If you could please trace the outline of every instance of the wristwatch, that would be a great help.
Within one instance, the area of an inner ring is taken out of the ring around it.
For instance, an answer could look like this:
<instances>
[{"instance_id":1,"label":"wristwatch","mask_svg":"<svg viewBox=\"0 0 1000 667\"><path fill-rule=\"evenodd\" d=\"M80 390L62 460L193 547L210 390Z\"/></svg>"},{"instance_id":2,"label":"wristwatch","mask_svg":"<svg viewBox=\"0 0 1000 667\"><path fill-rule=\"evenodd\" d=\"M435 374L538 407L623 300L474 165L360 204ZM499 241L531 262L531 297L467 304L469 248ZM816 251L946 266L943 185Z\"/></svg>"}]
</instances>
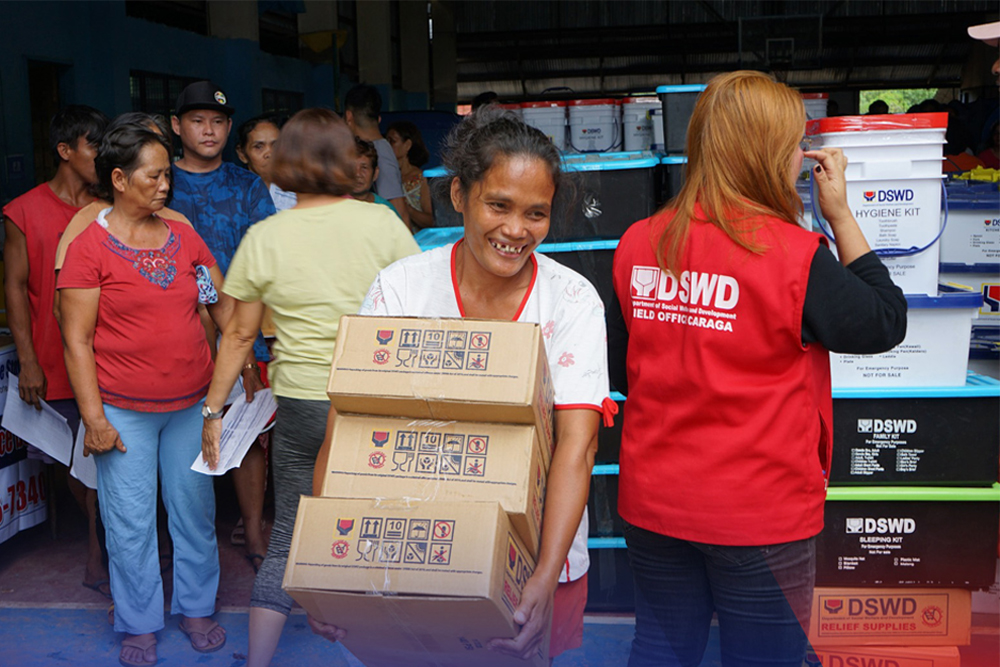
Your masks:
<instances>
[{"instance_id":1,"label":"wristwatch","mask_svg":"<svg viewBox=\"0 0 1000 667\"><path fill-rule=\"evenodd\" d=\"M216 412L213 412L206 402L204 403L201 410L201 413L204 419L209 420L213 420L220 419L223 415L223 409Z\"/></svg>"}]
</instances>

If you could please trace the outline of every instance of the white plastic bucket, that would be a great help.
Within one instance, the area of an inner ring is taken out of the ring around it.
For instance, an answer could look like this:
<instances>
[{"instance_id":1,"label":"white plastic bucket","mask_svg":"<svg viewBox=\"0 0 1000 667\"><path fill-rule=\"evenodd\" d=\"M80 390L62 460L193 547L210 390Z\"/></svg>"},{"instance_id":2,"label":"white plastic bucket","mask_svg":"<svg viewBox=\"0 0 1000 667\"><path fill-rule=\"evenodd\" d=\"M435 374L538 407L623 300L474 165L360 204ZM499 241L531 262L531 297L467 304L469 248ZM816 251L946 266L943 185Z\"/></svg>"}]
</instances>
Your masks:
<instances>
[{"instance_id":1,"label":"white plastic bucket","mask_svg":"<svg viewBox=\"0 0 1000 667\"><path fill-rule=\"evenodd\" d=\"M519 118L523 119L523 115L521 105L520 103L500 103L496 105L501 108L509 111L516 115Z\"/></svg>"},{"instance_id":2,"label":"white plastic bucket","mask_svg":"<svg viewBox=\"0 0 1000 667\"><path fill-rule=\"evenodd\" d=\"M651 110L650 114L652 127L653 137L651 146L651 150L664 152L666 147L665 144L663 118L663 107Z\"/></svg>"},{"instance_id":3,"label":"white plastic bucket","mask_svg":"<svg viewBox=\"0 0 1000 667\"><path fill-rule=\"evenodd\" d=\"M831 354L831 378L833 388L858 387L945 387L962 386L966 384L972 318L978 310L979 294L971 292L943 293L936 296L908 295L907 331L904 340L895 348L879 355L857 355Z\"/></svg>"},{"instance_id":4,"label":"white plastic bucket","mask_svg":"<svg viewBox=\"0 0 1000 667\"><path fill-rule=\"evenodd\" d=\"M577 100L569 102L569 149L575 152L608 152L620 149L622 142L618 101L608 98L607 99Z\"/></svg>"},{"instance_id":5,"label":"white plastic bucket","mask_svg":"<svg viewBox=\"0 0 1000 667\"><path fill-rule=\"evenodd\" d=\"M809 121L806 132L814 139L812 148L835 147L842 149L848 160L846 176L848 202L870 246L887 253L900 249L918 249L930 245L924 250L903 256L882 256L895 282L906 294L937 294L939 246L935 241L941 226L941 180L942 150L947 124L947 113L898 115L837 117Z\"/></svg>"},{"instance_id":6,"label":"white plastic bucket","mask_svg":"<svg viewBox=\"0 0 1000 667\"><path fill-rule=\"evenodd\" d=\"M813 120L827 117L828 93L805 93L801 95L806 112L807 120Z\"/></svg>"},{"instance_id":7,"label":"white plastic bucket","mask_svg":"<svg viewBox=\"0 0 1000 667\"><path fill-rule=\"evenodd\" d=\"M555 101L547 102L526 102L521 104L522 115L525 123L538 129L545 134L559 150L564 150L566 146L566 102Z\"/></svg>"},{"instance_id":8,"label":"white plastic bucket","mask_svg":"<svg viewBox=\"0 0 1000 667\"><path fill-rule=\"evenodd\" d=\"M625 151L641 151L650 150L653 143L653 122L650 113L658 107L662 112L662 105L658 97L630 97L624 99L622 103L622 123L623 145Z\"/></svg>"}]
</instances>

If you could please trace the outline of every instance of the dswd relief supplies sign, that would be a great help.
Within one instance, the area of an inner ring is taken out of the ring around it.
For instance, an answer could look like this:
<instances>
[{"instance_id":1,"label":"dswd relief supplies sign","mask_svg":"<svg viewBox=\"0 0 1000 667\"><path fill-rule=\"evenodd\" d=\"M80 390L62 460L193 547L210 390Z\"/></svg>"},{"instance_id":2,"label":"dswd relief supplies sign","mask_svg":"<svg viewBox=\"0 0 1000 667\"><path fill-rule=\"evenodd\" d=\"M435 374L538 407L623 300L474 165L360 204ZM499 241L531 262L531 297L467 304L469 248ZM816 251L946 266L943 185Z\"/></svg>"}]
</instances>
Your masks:
<instances>
[{"instance_id":1,"label":"dswd relief supplies sign","mask_svg":"<svg viewBox=\"0 0 1000 667\"><path fill-rule=\"evenodd\" d=\"M969 644L971 639L971 612L969 591L956 589L882 588L818 588L814 590L809 636L812 646L865 646L869 645L930 646L952 646Z\"/></svg>"},{"instance_id":2,"label":"dswd relief supplies sign","mask_svg":"<svg viewBox=\"0 0 1000 667\"><path fill-rule=\"evenodd\" d=\"M538 554L546 475L540 446L534 426L440 421L338 414L335 418L330 448L317 460L317 468L324 472L320 495L348 498L403 497L425 500L473 501L499 501L531 554Z\"/></svg>"},{"instance_id":3,"label":"dswd relief supplies sign","mask_svg":"<svg viewBox=\"0 0 1000 667\"><path fill-rule=\"evenodd\" d=\"M630 289L632 300L633 318L643 320L653 320L677 326L710 329L729 334L736 332L737 316L735 309L740 297L740 287L736 279L726 275L685 270L678 276L663 271L657 266L633 266Z\"/></svg>"},{"instance_id":4,"label":"dswd relief supplies sign","mask_svg":"<svg viewBox=\"0 0 1000 667\"><path fill-rule=\"evenodd\" d=\"M912 487L830 487L825 507L825 528L817 538L816 583L820 586L939 586L975 589L988 587L994 580L1000 518L1000 488Z\"/></svg>"},{"instance_id":5,"label":"dswd relief supplies sign","mask_svg":"<svg viewBox=\"0 0 1000 667\"><path fill-rule=\"evenodd\" d=\"M916 647L902 646L880 647L871 646L865 647L814 647L807 654L803 667L961 667L960 650L955 646L920 646Z\"/></svg>"},{"instance_id":6,"label":"dswd relief supplies sign","mask_svg":"<svg viewBox=\"0 0 1000 667\"><path fill-rule=\"evenodd\" d=\"M490 638L515 636L519 630L512 618L535 564L498 503L322 498L301 498L283 586L304 609L320 620L347 629L344 645L367 667L430 666L544 667L548 664L548 638L528 662L486 650Z\"/></svg>"},{"instance_id":7,"label":"dswd relief supplies sign","mask_svg":"<svg viewBox=\"0 0 1000 667\"><path fill-rule=\"evenodd\" d=\"M553 388L540 327L536 324L466 319L394 318L345 316L341 320L327 392L337 412L460 421L533 424L538 430L547 467L551 459L553 424Z\"/></svg>"}]
</instances>

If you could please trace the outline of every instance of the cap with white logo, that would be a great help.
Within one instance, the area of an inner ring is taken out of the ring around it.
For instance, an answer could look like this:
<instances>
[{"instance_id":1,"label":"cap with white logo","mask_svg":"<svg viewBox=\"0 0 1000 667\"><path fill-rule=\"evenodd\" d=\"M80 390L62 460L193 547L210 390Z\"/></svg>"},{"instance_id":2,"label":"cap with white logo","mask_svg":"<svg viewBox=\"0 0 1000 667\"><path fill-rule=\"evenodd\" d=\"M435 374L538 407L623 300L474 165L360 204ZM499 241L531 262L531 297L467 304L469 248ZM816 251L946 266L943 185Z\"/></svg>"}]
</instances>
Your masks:
<instances>
[{"instance_id":1,"label":"cap with white logo","mask_svg":"<svg viewBox=\"0 0 1000 667\"><path fill-rule=\"evenodd\" d=\"M202 109L219 111L231 117L235 112L234 108L228 105L227 97L221 88L212 82L206 80L193 83L184 88L176 100L175 115L180 116L188 111Z\"/></svg>"}]
</instances>

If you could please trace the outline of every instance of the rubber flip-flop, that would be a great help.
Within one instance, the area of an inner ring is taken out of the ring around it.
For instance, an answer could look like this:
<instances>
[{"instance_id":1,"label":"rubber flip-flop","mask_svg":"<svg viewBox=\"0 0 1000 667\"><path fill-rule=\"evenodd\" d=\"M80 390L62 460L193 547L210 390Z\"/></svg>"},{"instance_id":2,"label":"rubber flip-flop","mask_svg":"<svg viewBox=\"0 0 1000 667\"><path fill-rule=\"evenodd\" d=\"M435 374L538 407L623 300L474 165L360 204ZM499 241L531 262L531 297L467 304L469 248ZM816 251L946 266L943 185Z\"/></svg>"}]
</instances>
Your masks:
<instances>
[{"instance_id":1,"label":"rubber flip-flop","mask_svg":"<svg viewBox=\"0 0 1000 667\"><path fill-rule=\"evenodd\" d=\"M129 648L137 649L142 651L143 661L136 661L128 660L119 653L119 663L125 667L147 667L157 664L156 656L152 661L145 660L150 649L154 649L154 654L157 643L155 636L144 642L139 640L139 638L134 636L127 636L121 643L122 649Z\"/></svg>"},{"instance_id":2,"label":"rubber flip-flop","mask_svg":"<svg viewBox=\"0 0 1000 667\"><path fill-rule=\"evenodd\" d=\"M245 529L242 518L240 518L230 535L230 543L234 546L245 546L246 542L245 537Z\"/></svg>"},{"instance_id":3,"label":"rubber flip-flop","mask_svg":"<svg viewBox=\"0 0 1000 667\"><path fill-rule=\"evenodd\" d=\"M179 623L179 629L187 636L191 643L192 648L197 652L202 653L210 653L220 650L226 644L227 638L224 633L223 639L215 644L211 644L204 647L200 647L195 644L193 637L195 635L200 635L204 637L205 641L208 641L208 635L215 629L220 627L218 623L213 621L212 625L204 632L196 631L190 631L186 629L183 620Z\"/></svg>"},{"instance_id":4,"label":"rubber flip-flop","mask_svg":"<svg viewBox=\"0 0 1000 667\"><path fill-rule=\"evenodd\" d=\"M245 559L250 563L254 570L255 574L258 574L260 565L255 561L259 560L262 563L265 558L265 556L258 554L246 554Z\"/></svg>"},{"instance_id":5,"label":"rubber flip-flop","mask_svg":"<svg viewBox=\"0 0 1000 667\"><path fill-rule=\"evenodd\" d=\"M110 583L109 579L102 579L92 583L82 582L82 585L87 588L99 593L110 600L113 599L110 590Z\"/></svg>"}]
</instances>

